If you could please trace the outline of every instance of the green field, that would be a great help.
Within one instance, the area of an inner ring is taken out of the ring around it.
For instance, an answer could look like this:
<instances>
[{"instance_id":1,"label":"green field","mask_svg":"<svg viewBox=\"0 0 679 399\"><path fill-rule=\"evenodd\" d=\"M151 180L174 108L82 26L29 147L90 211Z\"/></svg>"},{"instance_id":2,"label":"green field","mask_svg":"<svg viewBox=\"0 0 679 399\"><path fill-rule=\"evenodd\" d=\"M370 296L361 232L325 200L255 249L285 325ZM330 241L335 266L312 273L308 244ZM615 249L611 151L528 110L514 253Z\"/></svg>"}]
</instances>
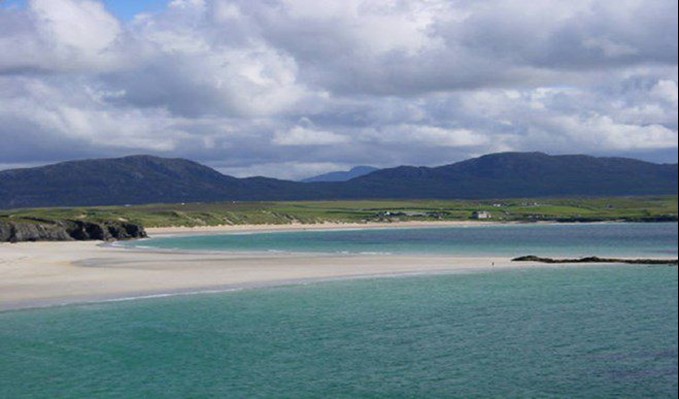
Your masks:
<instances>
[{"instance_id":1,"label":"green field","mask_svg":"<svg viewBox=\"0 0 679 399\"><path fill-rule=\"evenodd\" d=\"M612 221L677 221L677 196L673 197L553 199L520 199L479 201L445 200L397 201L334 201L312 202L245 202L178 204L163 204L136 206L55 208L0 211L0 221L84 220L98 222L110 220L127 221L149 227L186 226L209 226L231 224L282 224L299 223L310 224L328 222L358 223L412 221L455 221L472 220L474 211L489 211L494 221L559 221L563 222Z\"/></svg>"}]
</instances>

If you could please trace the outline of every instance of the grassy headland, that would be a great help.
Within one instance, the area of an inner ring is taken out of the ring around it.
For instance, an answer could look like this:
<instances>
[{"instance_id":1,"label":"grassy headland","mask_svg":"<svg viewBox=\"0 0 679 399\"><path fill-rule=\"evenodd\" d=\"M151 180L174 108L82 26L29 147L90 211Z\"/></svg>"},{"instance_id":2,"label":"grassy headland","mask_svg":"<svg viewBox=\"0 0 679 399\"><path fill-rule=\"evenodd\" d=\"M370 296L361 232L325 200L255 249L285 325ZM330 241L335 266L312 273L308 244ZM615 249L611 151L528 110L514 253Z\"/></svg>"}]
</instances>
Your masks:
<instances>
[{"instance_id":1,"label":"grassy headland","mask_svg":"<svg viewBox=\"0 0 679 399\"><path fill-rule=\"evenodd\" d=\"M534 222L541 221L574 222L615 221L640 222L677 221L677 196L666 197L592 198L547 199L472 200L325 201L313 202L244 202L165 204L129 206L55 208L27 209L0 211L0 221L82 220L95 222L112 221L130 222L147 227L240 225L245 224L288 224L293 223L314 224L326 222L355 223L414 221L466 221L474 219L472 214L477 211L490 212L493 221L510 222Z\"/></svg>"}]
</instances>

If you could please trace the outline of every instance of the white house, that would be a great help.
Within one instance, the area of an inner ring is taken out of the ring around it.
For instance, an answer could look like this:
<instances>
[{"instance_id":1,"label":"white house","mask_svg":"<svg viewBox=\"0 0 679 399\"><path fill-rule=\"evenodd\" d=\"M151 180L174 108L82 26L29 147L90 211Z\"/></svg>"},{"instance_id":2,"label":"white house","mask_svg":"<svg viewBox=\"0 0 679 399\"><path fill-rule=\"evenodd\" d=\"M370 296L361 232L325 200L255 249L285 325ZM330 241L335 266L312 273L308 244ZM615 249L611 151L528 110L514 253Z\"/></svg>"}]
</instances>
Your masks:
<instances>
[{"instance_id":1,"label":"white house","mask_svg":"<svg viewBox=\"0 0 679 399\"><path fill-rule=\"evenodd\" d=\"M474 213L473 211L472 218L474 219L481 220L490 219L492 218L492 214L490 212L484 211L475 211Z\"/></svg>"}]
</instances>

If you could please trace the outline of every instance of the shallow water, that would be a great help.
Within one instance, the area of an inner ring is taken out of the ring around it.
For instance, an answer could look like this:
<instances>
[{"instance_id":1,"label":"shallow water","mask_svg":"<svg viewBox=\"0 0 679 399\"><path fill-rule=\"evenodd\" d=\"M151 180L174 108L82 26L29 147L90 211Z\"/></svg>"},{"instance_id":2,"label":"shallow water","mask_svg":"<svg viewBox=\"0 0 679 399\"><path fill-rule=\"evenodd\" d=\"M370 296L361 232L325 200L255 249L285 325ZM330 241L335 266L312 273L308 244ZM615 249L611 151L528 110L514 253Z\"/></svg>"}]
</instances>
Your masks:
<instances>
[{"instance_id":1,"label":"shallow water","mask_svg":"<svg viewBox=\"0 0 679 399\"><path fill-rule=\"evenodd\" d=\"M677 268L664 267L620 266L614 267L537 269L486 272L464 275L428 276L336 282L220 294L169 298L0 313L0 398L224 397L248 398L317 397L375 398L564 397L575 398L654 397L677 397Z\"/></svg>"},{"instance_id":2,"label":"shallow water","mask_svg":"<svg viewBox=\"0 0 679 399\"><path fill-rule=\"evenodd\" d=\"M538 268L445 275L342 281L235 292L84 305L0 313L0 398L150 398L225 397L248 398L321 397L374 398L567 397L572 398L677 397L677 267L614 266ZM405 254L520 255L530 253L558 256L677 256L677 228L676 224L604 224L493 226L459 228L304 232L154 239L140 245L187 250L383 253Z\"/></svg>"},{"instance_id":3,"label":"shallow water","mask_svg":"<svg viewBox=\"0 0 679 399\"><path fill-rule=\"evenodd\" d=\"M519 256L530 254L549 256L622 256L654 257L677 256L677 223L613 223L608 224L512 225L497 225L445 228L356 230L342 231L313 231L174 237L152 239L131 243L127 245L166 249L207 251L267 251L290 252L391 254L418 254Z\"/></svg>"}]
</instances>

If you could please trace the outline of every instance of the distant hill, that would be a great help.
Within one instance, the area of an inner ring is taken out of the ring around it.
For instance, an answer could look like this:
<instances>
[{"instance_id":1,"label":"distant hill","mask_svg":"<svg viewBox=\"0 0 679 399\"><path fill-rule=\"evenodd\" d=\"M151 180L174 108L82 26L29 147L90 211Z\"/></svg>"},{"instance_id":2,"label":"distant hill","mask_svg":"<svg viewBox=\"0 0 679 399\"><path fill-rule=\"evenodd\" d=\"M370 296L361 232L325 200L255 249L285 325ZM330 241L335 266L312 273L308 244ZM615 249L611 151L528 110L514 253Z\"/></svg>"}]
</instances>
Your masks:
<instances>
[{"instance_id":1,"label":"distant hill","mask_svg":"<svg viewBox=\"0 0 679 399\"><path fill-rule=\"evenodd\" d=\"M381 170L343 182L300 183L261 177L241 179L224 175L210 168L192 161L139 155L121 158L74 161L35 168L0 171L0 208L68 206L231 201L315 200L392 198L397 199L428 199L456 198L463 199L578 196L677 195L677 164L662 165L624 158L598 158L581 155L551 156L540 153L500 153L435 168L405 166Z\"/></svg>"},{"instance_id":2,"label":"distant hill","mask_svg":"<svg viewBox=\"0 0 679 399\"><path fill-rule=\"evenodd\" d=\"M677 164L662 165L626 158L600 158L582 155L551 156L543 153L498 153L484 156L450 165L432 168L406 166L378 171L350 181L353 191L379 193L389 198L411 198L418 193L421 198L506 198L529 197L650 195L677 195Z\"/></svg>"},{"instance_id":3,"label":"distant hill","mask_svg":"<svg viewBox=\"0 0 679 399\"><path fill-rule=\"evenodd\" d=\"M40 207L88 205L117 205L154 203L209 202L235 199L246 200L273 197L285 198L284 193L290 191L290 185L297 186L302 184L263 178L240 179L224 175L215 170L195 162L183 159L171 159L141 155L121 158L72 161L41 167L0 171L0 208Z\"/></svg>"},{"instance_id":4,"label":"distant hill","mask_svg":"<svg viewBox=\"0 0 679 399\"><path fill-rule=\"evenodd\" d=\"M342 171L332 172L308 178L301 180L301 181L306 183L321 182L341 182L348 181L355 178L366 175L373 172L377 171L380 169L370 166L357 166L348 171Z\"/></svg>"}]
</instances>

